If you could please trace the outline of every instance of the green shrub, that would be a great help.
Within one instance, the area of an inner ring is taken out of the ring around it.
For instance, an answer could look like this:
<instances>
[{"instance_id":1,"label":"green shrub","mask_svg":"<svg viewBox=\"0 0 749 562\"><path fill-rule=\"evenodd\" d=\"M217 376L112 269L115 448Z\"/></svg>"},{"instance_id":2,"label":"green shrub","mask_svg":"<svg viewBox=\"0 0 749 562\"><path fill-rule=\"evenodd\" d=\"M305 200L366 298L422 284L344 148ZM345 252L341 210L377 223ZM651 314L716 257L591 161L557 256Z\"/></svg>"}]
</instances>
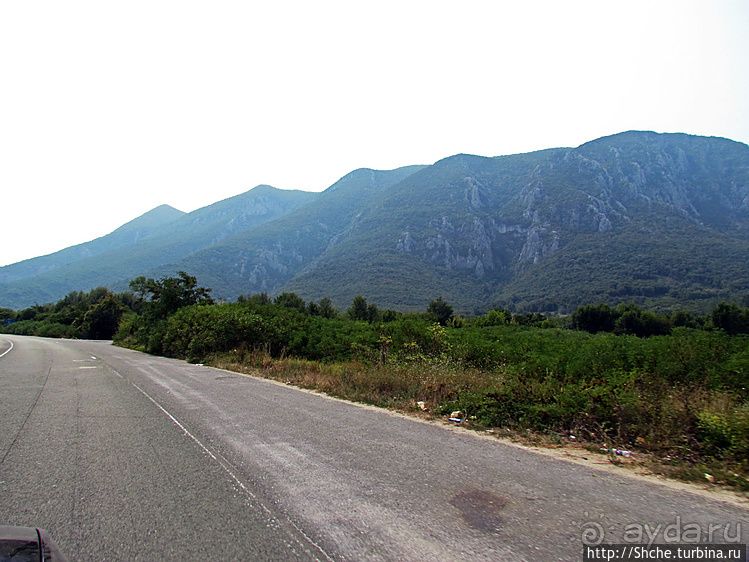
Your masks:
<instances>
[{"instance_id":1,"label":"green shrub","mask_svg":"<svg viewBox=\"0 0 749 562\"><path fill-rule=\"evenodd\" d=\"M735 407L724 412L703 411L698 414L698 437L707 454L714 456L730 455L744 463L748 463L749 455L749 402Z\"/></svg>"},{"instance_id":2,"label":"green shrub","mask_svg":"<svg viewBox=\"0 0 749 562\"><path fill-rule=\"evenodd\" d=\"M242 345L250 348L264 345L269 339L268 327L261 317L236 304L213 306L193 305L179 309L176 313L169 317L163 336L163 349L166 354L191 360L201 360L211 353L227 351L237 346Z\"/></svg>"},{"instance_id":3,"label":"green shrub","mask_svg":"<svg viewBox=\"0 0 749 562\"><path fill-rule=\"evenodd\" d=\"M80 332L72 326L58 323L42 323L34 329L33 335L42 337L59 338L75 338L80 336Z\"/></svg>"}]
</instances>

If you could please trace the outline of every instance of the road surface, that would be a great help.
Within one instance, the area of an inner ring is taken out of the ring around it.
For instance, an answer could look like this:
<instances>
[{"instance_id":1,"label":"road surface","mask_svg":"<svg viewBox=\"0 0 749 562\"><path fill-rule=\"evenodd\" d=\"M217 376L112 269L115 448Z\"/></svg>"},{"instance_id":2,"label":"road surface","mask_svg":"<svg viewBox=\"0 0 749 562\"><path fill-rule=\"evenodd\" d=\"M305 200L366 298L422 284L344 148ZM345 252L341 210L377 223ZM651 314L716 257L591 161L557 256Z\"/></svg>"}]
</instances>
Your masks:
<instances>
[{"instance_id":1,"label":"road surface","mask_svg":"<svg viewBox=\"0 0 749 562\"><path fill-rule=\"evenodd\" d=\"M0 523L45 527L72 560L582 560L583 542L624 543L640 538L646 542L693 541L746 543L749 535L749 511L741 505L563 461L497 441L325 397L264 380L121 349L104 342L58 340L0 335L0 380Z\"/></svg>"}]
</instances>

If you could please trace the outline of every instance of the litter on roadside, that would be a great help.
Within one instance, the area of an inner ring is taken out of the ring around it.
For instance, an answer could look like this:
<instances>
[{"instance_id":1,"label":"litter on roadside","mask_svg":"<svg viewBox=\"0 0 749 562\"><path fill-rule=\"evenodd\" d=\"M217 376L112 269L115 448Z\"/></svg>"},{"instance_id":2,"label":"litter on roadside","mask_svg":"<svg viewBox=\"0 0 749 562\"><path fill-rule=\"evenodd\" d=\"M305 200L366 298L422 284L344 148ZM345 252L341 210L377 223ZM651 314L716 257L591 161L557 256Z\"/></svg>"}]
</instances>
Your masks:
<instances>
[{"instance_id":1,"label":"litter on roadside","mask_svg":"<svg viewBox=\"0 0 749 562\"><path fill-rule=\"evenodd\" d=\"M631 451L616 449L614 448L610 449L606 448L602 448L601 451L607 453L611 453L617 455L626 457L630 457L632 455Z\"/></svg>"}]
</instances>

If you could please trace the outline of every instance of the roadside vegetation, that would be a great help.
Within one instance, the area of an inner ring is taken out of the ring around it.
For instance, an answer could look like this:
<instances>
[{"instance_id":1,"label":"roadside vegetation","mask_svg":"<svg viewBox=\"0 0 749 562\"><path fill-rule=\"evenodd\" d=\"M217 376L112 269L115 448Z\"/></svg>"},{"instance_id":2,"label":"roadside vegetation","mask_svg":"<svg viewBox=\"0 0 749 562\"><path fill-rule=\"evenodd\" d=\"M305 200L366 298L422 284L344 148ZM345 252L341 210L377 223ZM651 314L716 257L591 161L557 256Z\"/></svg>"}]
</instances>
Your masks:
<instances>
[{"instance_id":1,"label":"roadside vegetation","mask_svg":"<svg viewBox=\"0 0 749 562\"><path fill-rule=\"evenodd\" d=\"M425 312L404 314L380 308L358 295L346 311L335 311L329 299L308 303L294 293L249 295L230 303L215 303L208 290L197 286L195 278L181 272L175 278L133 280L130 293L113 294L104 289L72 294L55 305L36 306L21 312L1 310L5 332L61 337L113 338L118 345L270 378L347 399L427 416L454 417L461 425L519 436L537 436L554 445L573 441L589 448L612 451L612 461L620 460L615 451L631 451L635 458L657 458L658 470L680 477L726 484L749 491L749 309L723 302L705 317L687 313L659 314L631 305L586 305L568 317L548 317L538 313L518 314L499 308L473 318L455 317L451 305L437 297Z\"/></svg>"},{"instance_id":2,"label":"roadside vegetation","mask_svg":"<svg viewBox=\"0 0 749 562\"><path fill-rule=\"evenodd\" d=\"M128 312L132 312L138 308L133 293L114 294L102 286L87 293L81 292L72 292L55 304L36 305L19 311L4 308L0 308L0 333L60 338L111 339L117 330L121 319Z\"/></svg>"}]
</instances>

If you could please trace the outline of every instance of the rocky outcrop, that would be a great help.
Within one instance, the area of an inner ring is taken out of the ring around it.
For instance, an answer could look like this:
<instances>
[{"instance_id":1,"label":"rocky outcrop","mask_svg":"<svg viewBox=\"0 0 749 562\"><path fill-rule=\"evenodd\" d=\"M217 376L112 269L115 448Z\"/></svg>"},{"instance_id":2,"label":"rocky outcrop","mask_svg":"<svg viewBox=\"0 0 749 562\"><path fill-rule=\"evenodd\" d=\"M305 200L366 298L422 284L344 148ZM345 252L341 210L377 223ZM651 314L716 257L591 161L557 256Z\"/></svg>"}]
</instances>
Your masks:
<instances>
[{"instance_id":1,"label":"rocky outcrop","mask_svg":"<svg viewBox=\"0 0 749 562\"><path fill-rule=\"evenodd\" d=\"M426 227L403 232L395 244L397 251L410 253L435 265L451 270L464 270L480 278L508 266L507 255L512 256L511 263L534 264L557 252L579 234L601 234L615 231L631 222L633 213L641 216L642 210L666 217L670 213L701 225L725 226L726 218L739 217L737 227L746 229L749 212L749 173L740 160L736 170L723 170L716 153L725 142L727 150L741 150L741 146L723 139L707 139L701 145L694 137L657 135L653 133L626 133L605 139L600 139L577 148L552 152L531 169L510 199L500 203L499 193L508 177L488 177L465 155L454 159L466 173L454 185L456 190L462 190L463 211L468 217L445 214L432 218Z\"/></svg>"},{"instance_id":2,"label":"rocky outcrop","mask_svg":"<svg viewBox=\"0 0 749 562\"><path fill-rule=\"evenodd\" d=\"M558 232L539 226L535 226L528 229L525 243L522 248L518 257L518 261L537 263L540 259L549 255L559 250L560 246L560 238Z\"/></svg>"}]
</instances>

